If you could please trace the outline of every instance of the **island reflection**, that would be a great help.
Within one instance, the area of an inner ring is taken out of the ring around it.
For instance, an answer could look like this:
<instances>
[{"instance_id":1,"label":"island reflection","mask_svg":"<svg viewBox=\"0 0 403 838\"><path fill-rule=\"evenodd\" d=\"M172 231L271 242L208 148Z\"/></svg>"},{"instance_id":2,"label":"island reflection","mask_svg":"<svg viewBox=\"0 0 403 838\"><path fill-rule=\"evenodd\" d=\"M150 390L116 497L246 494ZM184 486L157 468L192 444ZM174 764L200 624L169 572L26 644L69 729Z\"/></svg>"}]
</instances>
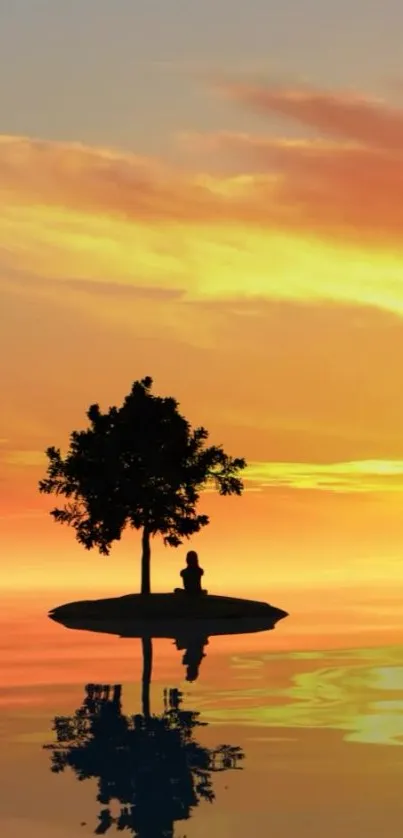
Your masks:
<instances>
[{"instance_id":1,"label":"island reflection","mask_svg":"<svg viewBox=\"0 0 403 838\"><path fill-rule=\"evenodd\" d=\"M152 714L150 704L150 690L152 666L152 642L150 638L143 638L142 712L134 715L125 715L122 710L122 685L86 684L82 705L70 716L55 716L52 728L56 735L56 743L46 744L45 748L51 751L51 772L62 773L70 767L79 781L95 778L98 786L97 799L100 807L95 834L103 835L113 826L120 830L127 830L138 838L173 838L175 822L189 819L201 801L214 802L215 798L212 775L216 772L239 769L244 753L237 745L221 744L213 748L207 748L195 739L195 728L208 726L206 722L199 721L199 712L183 709L183 695L178 688L163 690L163 712L159 715Z\"/></svg>"}]
</instances>

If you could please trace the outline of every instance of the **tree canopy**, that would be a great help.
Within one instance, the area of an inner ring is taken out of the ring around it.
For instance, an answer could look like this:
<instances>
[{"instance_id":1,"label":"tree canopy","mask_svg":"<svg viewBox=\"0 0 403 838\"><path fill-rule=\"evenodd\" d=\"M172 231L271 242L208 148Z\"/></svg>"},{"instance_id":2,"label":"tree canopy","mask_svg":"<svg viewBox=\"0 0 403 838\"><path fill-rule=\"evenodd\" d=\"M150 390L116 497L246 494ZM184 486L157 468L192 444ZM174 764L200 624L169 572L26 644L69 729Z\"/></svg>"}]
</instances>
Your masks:
<instances>
[{"instance_id":1,"label":"tree canopy","mask_svg":"<svg viewBox=\"0 0 403 838\"><path fill-rule=\"evenodd\" d=\"M221 495L241 495L244 486L239 475L246 465L244 458L234 458L225 453L222 446L207 446L208 432L204 427L193 428L178 410L179 404L174 398L155 396L152 392L152 377L133 382L131 390L120 407L111 407L103 413L98 404L91 405L87 412L89 428L71 433L69 450L64 458L59 448L49 447L46 452L48 459L47 475L39 484L39 491L65 497L65 505L52 509L51 514L56 521L70 525L75 529L77 540L87 549L97 547L101 554L108 555L113 542L119 539L127 526L142 531L142 593L150 593L150 536L161 535L166 545L176 547L209 523L209 517L196 511L202 488L212 484Z\"/></svg>"}]
</instances>

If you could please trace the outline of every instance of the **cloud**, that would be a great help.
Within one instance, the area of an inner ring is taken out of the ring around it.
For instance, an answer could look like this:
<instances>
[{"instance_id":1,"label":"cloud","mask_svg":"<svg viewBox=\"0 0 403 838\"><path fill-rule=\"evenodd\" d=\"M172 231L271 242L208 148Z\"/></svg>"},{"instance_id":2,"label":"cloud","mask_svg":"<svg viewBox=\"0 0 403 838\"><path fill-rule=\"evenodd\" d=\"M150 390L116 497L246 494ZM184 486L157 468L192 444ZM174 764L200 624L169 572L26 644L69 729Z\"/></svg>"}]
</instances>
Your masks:
<instances>
[{"instance_id":1,"label":"cloud","mask_svg":"<svg viewBox=\"0 0 403 838\"><path fill-rule=\"evenodd\" d=\"M65 232L78 233L85 218L87 228L79 243L83 252L97 234L100 248L110 256L114 245L110 240L111 219L120 219L123 234L125 224L140 224L141 238L152 245L155 253L175 260L178 252L170 247L164 234L169 223L173 240L184 227L212 225L225 236L227 225L262 226L272 231L311 234L336 240L371 243L374 234L378 243L398 242L402 222L403 158L398 116L403 126L403 111L396 110L396 146L365 144L348 134L340 144L337 128L330 139L316 138L259 137L225 132L205 137L189 133L182 138L196 153L201 148L213 150L234 161L231 175L222 175L178 170L158 160L112 150L0 135L0 177L3 192L2 205L9 208L2 225L12 233L16 222L30 231L32 224L29 208L35 207L38 220L44 207L52 207L52 247ZM229 89L243 104L264 101L267 116L282 102L300 106L309 95L319 111L327 101L324 94L306 91L304 96L280 90L273 91L234 86ZM303 108L294 107L295 117L303 128L308 118ZM6 259L12 245L5 234L2 257ZM336 112L343 111L342 98L329 96L329 103L338 102ZM379 122L383 114L388 108L376 105ZM363 99L353 99L354 106L360 107ZM345 108L353 108L353 104L345 103ZM137 238L132 235L133 248Z\"/></svg>"},{"instance_id":2,"label":"cloud","mask_svg":"<svg viewBox=\"0 0 403 838\"><path fill-rule=\"evenodd\" d=\"M247 173L256 210L260 199L262 221L264 221L264 201L267 207L267 224L294 234L298 233L313 234L323 241L343 243L344 249L351 245L365 246L366 250L373 252L374 248L401 247L400 240L403 223L403 154L364 147L351 143L343 144L316 139L290 140L286 138L271 138L222 132L214 135L188 135L185 139L187 145L229 158Z\"/></svg>"},{"instance_id":3,"label":"cloud","mask_svg":"<svg viewBox=\"0 0 403 838\"><path fill-rule=\"evenodd\" d=\"M17 137L0 137L0 179L3 185L0 206L0 283L10 282L19 274L48 280L66 300L72 289L87 293L75 295L74 306L93 293L92 314L127 321L129 308L125 296L144 300L152 296L162 302L246 299L284 300L302 303L322 302L339 305L371 306L403 314L403 254L401 236L403 224L403 111L362 95L316 91L303 86L295 89L227 83L224 91L238 102L270 115L279 113L297 121L302 132L321 131L329 136L295 138L222 133L212 137L188 136L187 142L194 147L196 159L193 171L177 168L165 162L115 150ZM216 151L219 160L233 160L232 172L202 171L199 158L203 142L209 153ZM110 307L100 300L108 295Z\"/></svg>"},{"instance_id":4,"label":"cloud","mask_svg":"<svg viewBox=\"0 0 403 838\"><path fill-rule=\"evenodd\" d=\"M184 291L181 289L157 287L157 286L145 286L112 282L91 280L68 280L62 280L62 287L75 289L75 291L92 294L96 293L108 297L120 297L127 300L137 300L160 301L159 302L180 300L184 295Z\"/></svg>"},{"instance_id":5,"label":"cloud","mask_svg":"<svg viewBox=\"0 0 403 838\"><path fill-rule=\"evenodd\" d=\"M254 85L229 80L218 84L219 90L243 107L247 107L267 118L268 128L266 137L222 131L212 135L184 134L179 139L197 154L216 153L227 170L249 172L249 198L255 210L260 206L262 222L293 232L304 231L322 239L337 241L345 247L349 242L363 245L367 251L384 246L401 250L401 233L403 221L403 108L391 106L385 101L357 93L319 90L306 86ZM273 116L293 121L300 136L273 136L270 121Z\"/></svg>"},{"instance_id":6,"label":"cloud","mask_svg":"<svg viewBox=\"0 0 403 838\"><path fill-rule=\"evenodd\" d=\"M113 216L146 222L171 221L191 221L195 218L209 220L214 213L218 218L220 206L225 203L225 195L220 196L196 175L187 175L155 158L142 157L121 151L99 147L91 147L76 143L59 143L26 137L0 136L0 180L2 184L3 202L16 207L50 205L59 209L68 208L89 214Z\"/></svg>"},{"instance_id":7,"label":"cloud","mask_svg":"<svg viewBox=\"0 0 403 838\"><path fill-rule=\"evenodd\" d=\"M60 291L70 291L104 297L136 301L151 301L161 302L182 300L185 291L180 289L124 283L93 279L66 279L60 278L59 283ZM39 277L31 274L8 271L8 279L2 282L10 288L21 289L26 295L28 282L38 290L46 292L54 289L55 283L54 279Z\"/></svg>"},{"instance_id":8,"label":"cloud","mask_svg":"<svg viewBox=\"0 0 403 838\"><path fill-rule=\"evenodd\" d=\"M293 88L274 85L261 86L234 82L228 82L221 85L223 92L237 101L266 115L277 114L324 133L331 137L339 137L350 141L354 140L367 146L400 153L403 146L403 109L390 106L380 99L375 99L366 95L348 92L330 92L300 85Z\"/></svg>"},{"instance_id":9,"label":"cloud","mask_svg":"<svg viewBox=\"0 0 403 838\"><path fill-rule=\"evenodd\" d=\"M0 139L0 172L3 187L10 203L32 203L33 201L51 203L61 206L79 207L86 210L107 208L108 212L113 212L116 207L121 212L136 206L137 201L143 201L146 207L148 197L153 195L153 184L158 166L156 161L99 147L95 149L78 143L59 143L26 137L2 135ZM163 174L160 178L160 192L163 192Z\"/></svg>"},{"instance_id":10,"label":"cloud","mask_svg":"<svg viewBox=\"0 0 403 838\"><path fill-rule=\"evenodd\" d=\"M299 490L315 490L345 494L356 493L403 492L403 460L384 461L380 460L369 460L324 464L280 462L271 462L251 463L245 473L245 478L248 483L256 484L262 488L289 488Z\"/></svg>"}]
</instances>

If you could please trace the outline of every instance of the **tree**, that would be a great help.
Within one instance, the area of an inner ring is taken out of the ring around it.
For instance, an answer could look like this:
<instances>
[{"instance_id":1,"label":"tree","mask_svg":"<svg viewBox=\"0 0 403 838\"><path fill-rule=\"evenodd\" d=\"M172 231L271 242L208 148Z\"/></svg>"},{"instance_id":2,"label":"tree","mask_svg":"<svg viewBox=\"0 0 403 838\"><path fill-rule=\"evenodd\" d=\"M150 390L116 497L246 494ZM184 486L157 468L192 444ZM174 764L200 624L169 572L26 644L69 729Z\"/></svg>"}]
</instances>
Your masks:
<instances>
[{"instance_id":1,"label":"tree","mask_svg":"<svg viewBox=\"0 0 403 838\"><path fill-rule=\"evenodd\" d=\"M51 446L46 452L48 459L47 475L39 484L39 492L66 497L65 506L51 510L54 520L73 526L78 541L88 550L96 546L101 554L108 555L113 541L118 540L127 526L142 531L141 594L150 594L150 538L160 533L166 545L176 547L209 523L208 515L196 514L201 489L213 484L221 495L241 495L244 486L238 474L247 466L244 458L233 458L226 454L221 446L205 446L209 434L204 427L193 428L178 410L178 402L173 398L163 398L152 394L152 379L147 377L135 382L120 408L112 407L102 414L98 404L91 405L87 412L90 428L71 432L68 454L63 459L60 449Z\"/></svg>"}]
</instances>

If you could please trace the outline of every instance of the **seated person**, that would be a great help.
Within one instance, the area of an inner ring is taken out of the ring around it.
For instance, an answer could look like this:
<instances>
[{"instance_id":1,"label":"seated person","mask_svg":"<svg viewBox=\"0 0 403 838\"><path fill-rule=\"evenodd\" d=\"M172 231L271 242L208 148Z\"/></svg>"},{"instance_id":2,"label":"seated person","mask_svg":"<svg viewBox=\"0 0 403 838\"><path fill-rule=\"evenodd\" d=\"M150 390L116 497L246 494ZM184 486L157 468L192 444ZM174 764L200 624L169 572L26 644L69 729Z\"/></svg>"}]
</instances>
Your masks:
<instances>
[{"instance_id":1,"label":"seated person","mask_svg":"<svg viewBox=\"0 0 403 838\"><path fill-rule=\"evenodd\" d=\"M180 574L183 580L184 589L185 593L194 595L206 593L201 587L201 578L204 574L204 570L199 565L197 552L193 551L188 551L186 558L187 567L181 570ZM182 589L176 589L177 593Z\"/></svg>"}]
</instances>

